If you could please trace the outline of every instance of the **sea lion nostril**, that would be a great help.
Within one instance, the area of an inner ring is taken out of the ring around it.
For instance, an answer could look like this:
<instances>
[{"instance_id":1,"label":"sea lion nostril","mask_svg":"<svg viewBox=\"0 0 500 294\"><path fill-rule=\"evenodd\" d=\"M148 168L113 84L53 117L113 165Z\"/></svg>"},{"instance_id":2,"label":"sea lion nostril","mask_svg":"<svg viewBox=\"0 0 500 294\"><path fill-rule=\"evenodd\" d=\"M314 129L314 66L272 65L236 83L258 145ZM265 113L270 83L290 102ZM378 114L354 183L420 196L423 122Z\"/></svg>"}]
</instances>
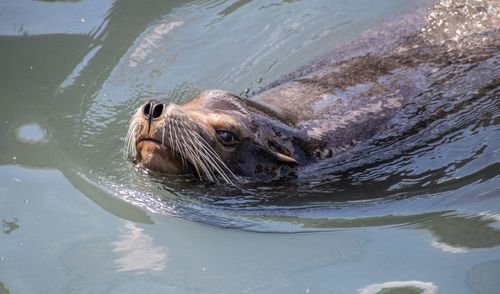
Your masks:
<instances>
[{"instance_id":1,"label":"sea lion nostril","mask_svg":"<svg viewBox=\"0 0 500 294\"><path fill-rule=\"evenodd\" d=\"M142 108L143 115L149 120L159 118L163 112L165 105L154 100L151 100L146 103Z\"/></svg>"},{"instance_id":2,"label":"sea lion nostril","mask_svg":"<svg viewBox=\"0 0 500 294\"><path fill-rule=\"evenodd\" d=\"M160 117L162 113L165 105L160 103L153 106L152 115L153 118L155 119Z\"/></svg>"},{"instance_id":3,"label":"sea lion nostril","mask_svg":"<svg viewBox=\"0 0 500 294\"><path fill-rule=\"evenodd\" d=\"M149 119L151 108L151 104L152 103L148 102L143 106L143 113L146 118Z\"/></svg>"}]
</instances>

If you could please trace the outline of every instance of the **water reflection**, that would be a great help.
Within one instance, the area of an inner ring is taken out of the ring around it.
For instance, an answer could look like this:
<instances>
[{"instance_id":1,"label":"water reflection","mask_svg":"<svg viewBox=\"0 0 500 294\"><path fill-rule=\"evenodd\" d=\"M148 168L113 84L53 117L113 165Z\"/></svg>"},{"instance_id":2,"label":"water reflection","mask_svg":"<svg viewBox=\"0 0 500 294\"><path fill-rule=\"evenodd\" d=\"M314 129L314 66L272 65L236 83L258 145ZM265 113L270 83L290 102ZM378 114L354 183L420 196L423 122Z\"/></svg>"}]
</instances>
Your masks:
<instances>
[{"instance_id":1,"label":"water reflection","mask_svg":"<svg viewBox=\"0 0 500 294\"><path fill-rule=\"evenodd\" d=\"M488 216L472 215L445 214L433 219L426 219L411 226L418 229L426 229L435 237L437 242L450 246L447 249L452 252L461 252L461 248L473 249L482 248L490 248L500 245L500 230L491 226L499 222L497 219Z\"/></svg>"},{"instance_id":2,"label":"water reflection","mask_svg":"<svg viewBox=\"0 0 500 294\"><path fill-rule=\"evenodd\" d=\"M395 293L403 294L401 293L410 294L414 293L417 294L433 294L438 292L438 287L433 284L429 282L415 281L393 281L377 284L373 284L366 287L358 290L358 294L380 294L384 293L386 294Z\"/></svg>"},{"instance_id":3,"label":"water reflection","mask_svg":"<svg viewBox=\"0 0 500 294\"><path fill-rule=\"evenodd\" d=\"M8 221L3 219L1 220L2 222L3 231L5 234L9 234L15 230L19 228L19 226L17 218L14 218L12 221Z\"/></svg>"},{"instance_id":4,"label":"water reflection","mask_svg":"<svg viewBox=\"0 0 500 294\"><path fill-rule=\"evenodd\" d=\"M160 24L154 27L152 31L146 34L143 39L130 55L129 67L133 68L137 67L141 62L150 63L156 61L153 59L148 59L149 54L156 50L161 50L161 40L165 38L169 33L176 28L181 26L185 22L181 21L174 21L172 22Z\"/></svg>"},{"instance_id":5,"label":"water reflection","mask_svg":"<svg viewBox=\"0 0 500 294\"><path fill-rule=\"evenodd\" d=\"M54 93L58 95L61 95L63 91L67 88L71 86L74 86L77 79L80 74L85 67L87 67L89 62L101 48L103 46L99 45L91 49L78 65L76 65L72 72L71 72L65 80L61 83L59 87ZM80 86L85 87L85 84L80 84Z\"/></svg>"},{"instance_id":6,"label":"water reflection","mask_svg":"<svg viewBox=\"0 0 500 294\"><path fill-rule=\"evenodd\" d=\"M463 247L457 247L451 246L448 244L439 242L435 240L431 242L431 246L435 247L436 248L445 252L452 253L456 253L454 254L461 253L465 253L469 251L467 248Z\"/></svg>"},{"instance_id":7,"label":"water reflection","mask_svg":"<svg viewBox=\"0 0 500 294\"><path fill-rule=\"evenodd\" d=\"M121 256L114 260L117 271L134 271L138 273L144 273L148 271L161 271L165 269L168 261L168 255L165 248L153 245L153 239L139 228L131 222L126 222L123 228L123 232L120 239L111 243L113 247L113 252L117 253Z\"/></svg>"},{"instance_id":8,"label":"water reflection","mask_svg":"<svg viewBox=\"0 0 500 294\"><path fill-rule=\"evenodd\" d=\"M236 1L225 8L224 9L224 10L219 13L219 15L225 17L239 9L245 5L252 2L252 0L240 0Z\"/></svg>"},{"instance_id":9,"label":"water reflection","mask_svg":"<svg viewBox=\"0 0 500 294\"><path fill-rule=\"evenodd\" d=\"M435 239L431 241L431 245L445 251L455 253L465 252L469 249L486 248L490 248L500 245L500 230L492 226L498 223L498 219L487 215L466 215L451 211L442 211L429 213L410 215L388 215L377 217L337 218L303 218L295 216L265 217L260 217L267 221L292 223L308 229L360 228L374 226L394 226L411 229L425 230L431 233Z\"/></svg>"},{"instance_id":10,"label":"water reflection","mask_svg":"<svg viewBox=\"0 0 500 294\"><path fill-rule=\"evenodd\" d=\"M0 10L2 13L0 20L0 35L7 36L48 35L49 34L91 34L96 28L112 4L112 0L60 1L44 1L19 0L15 1L4 1L0 2Z\"/></svg>"},{"instance_id":11,"label":"water reflection","mask_svg":"<svg viewBox=\"0 0 500 294\"><path fill-rule=\"evenodd\" d=\"M33 123L29 124L26 124L20 127L17 133L17 136L19 140L25 143L40 143L46 141L47 141L46 132L39 124Z\"/></svg>"},{"instance_id":12,"label":"water reflection","mask_svg":"<svg viewBox=\"0 0 500 294\"><path fill-rule=\"evenodd\" d=\"M0 281L0 294L10 294L9 288L8 290L3 283L3 282Z\"/></svg>"}]
</instances>

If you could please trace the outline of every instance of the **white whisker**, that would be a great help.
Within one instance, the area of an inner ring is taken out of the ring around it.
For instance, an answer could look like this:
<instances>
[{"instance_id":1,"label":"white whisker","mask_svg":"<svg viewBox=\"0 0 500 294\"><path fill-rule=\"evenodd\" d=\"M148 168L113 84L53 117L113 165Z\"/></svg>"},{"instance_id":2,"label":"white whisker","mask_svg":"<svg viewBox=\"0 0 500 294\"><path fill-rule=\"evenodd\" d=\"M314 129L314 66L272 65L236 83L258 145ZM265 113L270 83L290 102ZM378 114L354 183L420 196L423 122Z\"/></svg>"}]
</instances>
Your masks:
<instances>
[{"instance_id":1,"label":"white whisker","mask_svg":"<svg viewBox=\"0 0 500 294\"><path fill-rule=\"evenodd\" d=\"M197 133L196 132L192 132L193 136L194 135L201 140L202 146L204 146L211 155L221 164L223 168L229 172L231 176L237 179L237 177L227 166L222 160L220 157L206 141L206 140Z\"/></svg>"},{"instance_id":2,"label":"white whisker","mask_svg":"<svg viewBox=\"0 0 500 294\"><path fill-rule=\"evenodd\" d=\"M139 124L138 120L137 119L137 114L136 114L132 117L129 128L126 135L125 142L126 140L125 150L126 154L125 154L127 158L130 158L135 156L137 152L135 144L133 144L135 139L134 136L135 133Z\"/></svg>"},{"instance_id":3,"label":"white whisker","mask_svg":"<svg viewBox=\"0 0 500 294\"><path fill-rule=\"evenodd\" d=\"M171 120L169 117L167 122L169 130L168 129L169 137L169 145L172 150L173 151L174 151L173 142L173 136L172 131Z\"/></svg>"},{"instance_id":4,"label":"white whisker","mask_svg":"<svg viewBox=\"0 0 500 294\"><path fill-rule=\"evenodd\" d=\"M179 138L178 138L180 150L179 149L179 153L181 157L181 162L184 169L187 165L187 163L185 145L187 144L182 144L180 140L181 138L184 142L185 141L183 137L182 131L179 125L179 124L178 120L174 120L175 124L174 126L176 134L176 139L177 137L177 131L179 132L178 134Z\"/></svg>"},{"instance_id":5,"label":"white whisker","mask_svg":"<svg viewBox=\"0 0 500 294\"><path fill-rule=\"evenodd\" d=\"M230 179L228 178L226 174L216 161L215 161L213 157L210 153L202 143L198 141L195 141L199 155L203 157L208 164L211 169L212 170L216 172L223 178L225 182L231 183Z\"/></svg>"},{"instance_id":6,"label":"white whisker","mask_svg":"<svg viewBox=\"0 0 500 294\"><path fill-rule=\"evenodd\" d=\"M193 137L189 135L192 131L186 125L183 121L182 123L184 127L183 129L186 136L186 139L189 139L191 144L188 144L187 140L185 142L185 146L189 148L194 158L200 163L203 170L205 174L209 179L211 181L219 181L213 172L213 162L210 157L200 150L199 146L194 145L195 141L193 141Z\"/></svg>"},{"instance_id":7,"label":"white whisker","mask_svg":"<svg viewBox=\"0 0 500 294\"><path fill-rule=\"evenodd\" d=\"M230 184L235 185L234 184L229 177L226 171L228 171L230 175L237 179L236 175L230 170L220 157L206 141L206 140L197 133L195 131L189 130L189 132L192 136L191 135L191 139L198 144L198 147L201 147L199 154L203 154L205 159L209 161L211 167L215 169L218 173L224 180L226 182Z\"/></svg>"},{"instance_id":8,"label":"white whisker","mask_svg":"<svg viewBox=\"0 0 500 294\"><path fill-rule=\"evenodd\" d=\"M164 120L162 126L162 139L161 141L162 145L165 145L165 130L166 126L165 125L167 121L168 120Z\"/></svg>"}]
</instances>

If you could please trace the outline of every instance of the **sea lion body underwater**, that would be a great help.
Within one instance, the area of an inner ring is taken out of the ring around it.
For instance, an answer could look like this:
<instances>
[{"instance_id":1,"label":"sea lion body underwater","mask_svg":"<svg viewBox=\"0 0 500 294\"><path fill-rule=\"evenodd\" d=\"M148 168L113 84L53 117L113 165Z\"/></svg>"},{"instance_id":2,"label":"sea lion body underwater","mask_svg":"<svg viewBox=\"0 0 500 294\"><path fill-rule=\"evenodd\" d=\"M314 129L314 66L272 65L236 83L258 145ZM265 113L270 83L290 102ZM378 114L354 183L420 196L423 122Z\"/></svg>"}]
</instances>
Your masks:
<instances>
[{"instance_id":1,"label":"sea lion body underwater","mask_svg":"<svg viewBox=\"0 0 500 294\"><path fill-rule=\"evenodd\" d=\"M461 1L441 2L401 19L386 24L357 40L335 50L326 58L308 65L270 85L250 98L242 98L223 90L207 90L183 105L151 100L140 107L132 118L127 137L127 152L134 162L152 171L173 174L193 174L203 179L233 183L241 179L263 180L302 175L311 171L311 167L354 152L369 154L369 147L379 144L391 144L404 138L407 132L417 132L423 123L414 119L421 112L428 116L444 116L446 103L453 100L452 91L468 91L471 97L481 91L498 90L500 82L500 1ZM481 83L477 83L467 72L479 72L482 76ZM445 79L454 76L452 83Z\"/></svg>"}]
</instances>

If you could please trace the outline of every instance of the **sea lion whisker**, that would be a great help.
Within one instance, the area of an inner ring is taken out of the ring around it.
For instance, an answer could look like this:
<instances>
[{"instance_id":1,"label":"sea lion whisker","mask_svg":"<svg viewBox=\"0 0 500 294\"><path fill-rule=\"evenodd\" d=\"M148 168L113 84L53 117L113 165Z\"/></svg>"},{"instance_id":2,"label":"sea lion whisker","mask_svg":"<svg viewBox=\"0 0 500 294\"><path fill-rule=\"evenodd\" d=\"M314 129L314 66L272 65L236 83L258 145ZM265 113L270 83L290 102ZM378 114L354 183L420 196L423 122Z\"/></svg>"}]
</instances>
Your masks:
<instances>
[{"instance_id":1,"label":"sea lion whisker","mask_svg":"<svg viewBox=\"0 0 500 294\"><path fill-rule=\"evenodd\" d=\"M176 135L178 130L179 139L178 137L179 142L180 152L179 152L181 156L181 160L183 168L187 166L188 164L188 162L186 158L188 154L187 153L186 147L187 143L184 137L184 135L182 131L182 129L179 125L179 120L174 119L176 131ZM181 141L181 140L181 138L184 143L183 145ZM182 120L181 123L182 125Z\"/></svg>"},{"instance_id":2,"label":"sea lion whisker","mask_svg":"<svg viewBox=\"0 0 500 294\"><path fill-rule=\"evenodd\" d=\"M195 136L201 140L202 146L203 146L209 150L206 150L212 154L212 155L231 175L232 176L236 179L238 178L228 167L222 160L220 157L206 141L206 140L197 133L196 132L192 132Z\"/></svg>"},{"instance_id":3,"label":"sea lion whisker","mask_svg":"<svg viewBox=\"0 0 500 294\"><path fill-rule=\"evenodd\" d=\"M206 163L202 161L197 157L198 151L193 148L192 143L190 138L187 134L182 120L174 119L170 119L171 124L169 124L169 127L173 128L173 133L171 130L169 138L172 145L172 136L175 140L175 148L172 149L181 157L181 161L183 169L188 166L192 166L195 170L197 175L201 179L203 174L207 175L210 180L213 180L213 177L207 167Z\"/></svg>"},{"instance_id":4,"label":"sea lion whisker","mask_svg":"<svg viewBox=\"0 0 500 294\"><path fill-rule=\"evenodd\" d=\"M210 181L217 181L217 179L211 168L210 162L205 155L201 152L200 152L199 148L193 146L189 146L192 151L192 158L199 164L201 169L203 170L203 174L198 175L200 176L205 175L208 179Z\"/></svg>"},{"instance_id":5,"label":"sea lion whisker","mask_svg":"<svg viewBox=\"0 0 500 294\"><path fill-rule=\"evenodd\" d=\"M174 135L174 144L176 144L172 147L174 148L173 150L181 156L181 160L185 160L184 159L182 155L182 152L180 142L178 137L176 125L172 124L173 131ZM175 119L171 120L174 122L175 122Z\"/></svg>"},{"instance_id":6,"label":"sea lion whisker","mask_svg":"<svg viewBox=\"0 0 500 294\"><path fill-rule=\"evenodd\" d=\"M164 119L162 126L162 135L161 144L164 145L165 145L165 131L166 125L165 125L167 121L165 120Z\"/></svg>"},{"instance_id":7,"label":"sea lion whisker","mask_svg":"<svg viewBox=\"0 0 500 294\"><path fill-rule=\"evenodd\" d=\"M210 162L210 166L213 170L219 174L226 183L233 184L233 183L230 179L227 174L214 157L207 149L205 149L203 145L199 145L201 146L201 154L203 154L206 159L206 160Z\"/></svg>"},{"instance_id":8,"label":"sea lion whisker","mask_svg":"<svg viewBox=\"0 0 500 294\"><path fill-rule=\"evenodd\" d=\"M224 170L224 169L228 171L230 175L237 179L237 178L234 174L227 166L213 149L200 135L193 131L189 132L193 135L193 140L198 143L204 152L203 153L210 159L211 165L221 176L225 181L230 184L234 184L231 180L228 175Z\"/></svg>"},{"instance_id":9,"label":"sea lion whisker","mask_svg":"<svg viewBox=\"0 0 500 294\"><path fill-rule=\"evenodd\" d=\"M208 156L202 152L202 151L199 147L199 143L195 142L190 134L192 132L189 128L185 122L181 121L183 128L184 133L186 136L185 146L191 150L192 157L200 164L204 172L210 181L219 181L213 172L211 167L213 166L212 162ZM188 144L188 138L191 144Z\"/></svg>"},{"instance_id":10,"label":"sea lion whisker","mask_svg":"<svg viewBox=\"0 0 500 294\"><path fill-rule=\"evenodd\" d=\"M133 137L129 134L131 133L135 130L136 126L135 125L131 125L131 127L127 134L125 139L126 143L125 148L125 154L126 156L130 156L131 150L130 146L131 142L131 137Z\"/></svg>"},{"instance_id":11,"label":"sea lion whisker","mask_svg":"<svg viewBox=\"0 0 500 294\"><path fill-rule=\"evenodd\" d=\"M206 169L206 167L202 161L198 158L197 157L194 150L190 147L187 147L188 154L193 166L196 169L198 177L201 179L202 179L203 174L210 178ZM200 172L200 168L201 170L203 172Z\"/></svg>"},{"instance_id":12,"label":"sea lion whisker","mask_svg":"<svg viewBox=\"0 0 500 294\"><path fill-rule=\"evenodd\" d=\"M195 138L190 134L193 132L189 127L186 122L181 122L183 125L185 133L191 144L185 144L192 149L195 154L196 158L200 159L200 163L205 167L204 171L207 173L207 177L209 177L209 180L219 182L217 177L215 175L213 167L216 166L211 157L204 152L200 143L194 140ZM200 158L197 157L202 157Z\"/></svg>"},{"instance_id":13,"label":"sea lion whisker","mask_svg":"<svg viewBox=\"0 0 500 294\"><path fill-rule=\"evenodd\" d=\"M188 153L188 151L193 151L192 148L188 150L188 147L190 147L190 145L186 136L185 132L185 128L182 120L176 120L175 122L177 130L179 131L178 136L179 134L179 141L183 154L183 164L185 164L185 166L188 166L189 160L195 154Z\"/></svg>"},{"instance_id":14,"label":"sea lion whisker","mask_svg":"<svg viewBox=\"0 0 500 294\"><path fill-rule=\"evenodd\" d=\"M131 120L129 128L127 132L125 140L126 140L126 151L130 150L129 149L129 145L131 141L131 135L134 131L137 125L137 124L133 117Z\"/></svg>"},{"instance_id":15,"label":"sea lion whisker","mask_svg":"<svg viewBox=\"0 0 500 294\"><path fill-rule=\"evenodd\" d=\"M169 141L172 151L181 155L187 152L183 150L180 150L179 146L183 146L178 144L178 138L177 134L176 127L174 124L175 120L171 118L168 118L168 123ZM192 162L197 174L201 176L200 169L202 166L202 164L198 163L198 161L194 155L192 161ZM183 156L181 156L181 160L184 168L185 160Z\"/></svg>"},{"instance_id":16,"label":"sea lion whisker","mask_svg":"<svg viewBox=\"0 0 500 294\"><path fill-rule=\"evenodd\" d=\"M189 147L186 147L187 156L191 159L191 165L194 167L199 178L201 179L202 173L200 172L200 168L203 169L203 163L200 162L199 159L195 156L193 152L194 152L191 148L187 149Z\"/></svg>"},{"instance_id":17,"label":"sea lion whisker","mask_svg":"<svg viewBox=\"0 0 500 294\"><path fill-rule=\"evenodd\" d=\"M169 135L170 133L169 140L169 146L175 154L175 152L176 152L173 146L172 136L171 125L171 120L169 117L169 119L164 121L163 123L162 130L162 144L165 144L165 138L166 124L168 124L169 130ZM185 166L185 161L183 160L181 160L182 167L184 168ZM182 156L181 158L183 159Z\"/></svg>"},{"instance_id":18,"label":"sea lion whisker","mask_svg":"<svg viewBox=\"0 0 500 294\"><path fill-rule=\"evenodd\" d=\"M136 115L134 115L131 120L130 126L127 132L126 139L126 145L125 149L126 155L129 158L134 157L137 152L136 149L135 144L133 144L134 140L135 140L134 136L133 136L139 124L139 121L137 120Z\"/></svg>"},{"instance_id":19,"label":"sea lion whisker","mask_svg":"<svg viewBox=\"0 0 500 294\"><path fill-rule=\"evenodd\" d=\"M213 162L209 156L201 149L199 145L194 145L193 143L192 148L194 148L196 155L196 159L197 157L204 168L204 171L210 181L219 182L217 177L215 175L213 166L214 166ZM195 143L197 142L192 142Z\"/></svg>"},{"instance_id":20,"label":"sea lion whisker","mask_svg":"<svg viewBox=\"0 0 500 294\"><path fill-rule=\"evenodd\" d=\"M227 177L223 171L222 171L218 165L204 148L203 144L192 135L193 131L188 128L190 127L185 127L186 133L190 140L193 145L191 146L195 149L198 156L202 157L204 165L208 167L210 173L211 175L215 171L220 174L225 179L223 180L227 181ZM214 179L218 181L214 174Z\"/></svg>"},{"instance_id":21,"label":"sea lion whisker","mask_svg":"<svg viewBox=\"0 0 500 294\"><path fill-rule=\"evenodd\" d=\"M175 152L174 148L173 139L172 127L171 120L172 119L168 118L168 122L167 122L169 130L168 128L169 137L168 135L169 139L169 145L172 150L173 151Z\"/></svg>"},{"instance_id":22,"label":"sea lion whisker","mask_svg":"<svg viewBox=\"0 0 500 294\"><path fill-rule=\"evenodd\" d=\"M200 171L200 169L204 171L202 172L205 173L205 169L206 169L203 163L198 159L194 153L195 151L189 146L185 146L186 150L185 151L187 156L191 161L193 167L194 167L199 178L201 179L202 175L202 174Z\"/></svg>"}]
</instances>

